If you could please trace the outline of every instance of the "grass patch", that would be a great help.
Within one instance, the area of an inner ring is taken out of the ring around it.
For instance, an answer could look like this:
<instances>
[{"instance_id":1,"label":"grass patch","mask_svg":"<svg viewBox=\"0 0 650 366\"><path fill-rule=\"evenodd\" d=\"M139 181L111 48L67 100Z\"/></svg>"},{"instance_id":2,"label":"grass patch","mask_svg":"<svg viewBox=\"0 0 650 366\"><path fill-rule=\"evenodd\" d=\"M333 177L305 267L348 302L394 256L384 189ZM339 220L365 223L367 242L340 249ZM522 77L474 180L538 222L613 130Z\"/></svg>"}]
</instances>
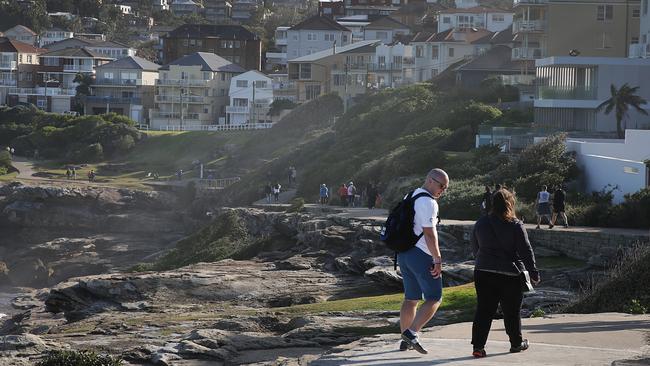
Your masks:
<instances>
[{"instance_id":1,"label":"grass patch","mask_svg":"<svg viewBox=\"0 0 650 366\"><path fill-rule=\"evenodd\" d=\"M273 309L277 311L295 314L308 314L332 312L371 311L399 311L403 300L403 293L394 294L330 301L319 303L298 305ZM473 311L476 305L476 297L473 283L458 286L443 288L443 299L440 310L465 312L463 311L469 310Z\"/></svg>"},{"instance_id":2,"label":"grass patch","mask_svg":"<svg viewBox=\"0 0 650 366\"><path fill-rule=\"evenodd\" d=\"M585 261L583 261L564 256L558 256L554 257L540 257L536 259L536 263L538 268L543 269L548 269L571 268L579 268L583 267L587 265Z\"/></svg>"}]
</instances>

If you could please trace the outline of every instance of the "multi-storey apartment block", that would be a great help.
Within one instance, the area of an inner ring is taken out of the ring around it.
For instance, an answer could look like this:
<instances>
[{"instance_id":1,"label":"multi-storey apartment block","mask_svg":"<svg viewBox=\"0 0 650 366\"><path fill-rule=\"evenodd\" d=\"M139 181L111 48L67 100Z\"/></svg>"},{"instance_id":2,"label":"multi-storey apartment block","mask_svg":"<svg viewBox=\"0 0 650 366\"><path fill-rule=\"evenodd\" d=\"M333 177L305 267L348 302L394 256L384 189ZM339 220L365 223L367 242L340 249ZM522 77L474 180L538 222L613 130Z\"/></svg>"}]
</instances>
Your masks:
<instances>
[{"instance_id":1,"label":"multi-storey apartment block","mask_svg":"<svg viewBox=\"0 0 650 366\"><path fill-rule=\"evenodd\" d=\"M226 124L234 125L238 125L254 123L271 123L271 119L268 114L270 106L273 101L273 87L271 78L257 71L248 71L248 72L235 76L231 79L231 83L229 91L230 105L226 107Z\"/></svg>"},{"instance_id":2,"label":"multi-storey apartment block","mask_svg":"<svg viewBox=\"0 0 650 366\"><path fill-rule=\"evenodd\" d=\"M448 9L440 11L438 17L438 32L442 32L449 29L486 29L491 32L501 31L509 27L513 21L513 11L489 8L479 6L465 9Z\"/></svg>"},{"instance_id":3,"label":"multi-storey apartment block","mask_svg":"<svg viewBox=\"0 0 650 366\"><path fill-rule=\"evenodd\" d=\"M11 90L20 87L31 87L36 78L36 73L38 69L39 60L38 55L46 51L12 39L4 37L0 37L0 105L8 104L7 97Z\"/></svg>"},{"instance_id":4,"label":"multi-storey apartment block","mask_svg":"<svg viewBox=\"0 0 650 366\"><path fill-rule=\"evenodd\" d=\"M172 13L177 16L187 16L199 14L203 9L201 3L197 1L187 0L173 0L169 6Z\"/></svg>"},{"instance_id":5,"label":"multi-storey apartment block","mask_svg":"<svg viewBox=\"0 0 650 366\"><path fill-rule=\"evenodd\" d=\"M190 53L199 52L215 53L221 57L248 70L261 70L261 41L259 37L242 26L238 25L185 24L162 36L164 61L168 63Z\"/></svg>"},{"instance_id":6,"label":"multi-storey apartment block","mask_svg":"<svg viewBox=\"0 0 650 366\"><path fill-rule=\"evenodd\" d=\"M222 22L232 17L232 13L233 7L231 0L204 0L204 14L205 18L213 22Z\"/></svg>"},{"instance_id":7,"label":"multi-storey apartment block","mask_svg":"<svg viewBox=\"0 0 650 366\"><path fill-rule=\"evenodd\" d=\"M372 75L372 85L379 89L389 87L396 87L413 84L415 81L415 62L413 46L399 43L390 45L382 44L376 47L375 55L373 56L372 63L369 68Z\"/></svg>"},{"instance_id":8,"label":"multi-storey apartment block","mask_svg":"<svg viewBox=\"0 0 650 366\"><path fill-rule=\"evenodd\" d=\"M271 49L266 52L266 66L265 64L267 70L272 70L276 68L282 69L286 68L287 64L287 51L288 37L287 30L291 27L285 26L281 26L276 28L274 38L275 48Z\"/></svg>"},{"instance_id":9,"label":"multi-storey apartment block","mask_svg":"<svg viewBox=\"0 0 650 366\"><path fill-rule=\"evenodd\" d=\"M158 78L158 70L161 66L147 60L134 56L130 56L101 65L96 68L96 76L91 88L92 95L85 97L84 104L84 114L101 114L109 112L114 112L128 117L140 124L145 124L149 113L149 109L153 108L155 83Z\"/></svg>"},{"instance_id":10,"label":"multi-storey apartment block","mask_svg":"<svg viewBox=\"0 0 650 366\"><path fill-rule=\"evenodd\" d=\"M385 44L391 43L396 39L410 34L410 29L409 27L390 17L386 16L371 22L371 23L364 27L364 40L379 40Z\"/></svg>"},{"instance_id":11,"label":"multi-storey apartment block","mask_svg":"<svg viewBox=\"0 0 650 366\"><path fill-rule=\"evenodd\" d=\"M215 125L221 122L225 124L225 108L228 103L228 92L232 77L247 71L240 66L212 53L195 52L159 68L159 78L156 83L156 88L154 100L155 106L150 112L150 127L158 129L162 128L185 129L201 129L202 126Z\"/></svg>"},{"instance_id":12,"label":"multi-storey apartment block","mask_svg":"<svg viewBox=\"0 0 650 366\"><path fill-rule=\"evenodd\" d=\"M287 59L290 60L315 53L323 50L347 45L351 43L352 39L352 34L350 30L328 17L318 15L307 19L287 30L288 41L287 46Z\"/></svg>"}]
</instances>

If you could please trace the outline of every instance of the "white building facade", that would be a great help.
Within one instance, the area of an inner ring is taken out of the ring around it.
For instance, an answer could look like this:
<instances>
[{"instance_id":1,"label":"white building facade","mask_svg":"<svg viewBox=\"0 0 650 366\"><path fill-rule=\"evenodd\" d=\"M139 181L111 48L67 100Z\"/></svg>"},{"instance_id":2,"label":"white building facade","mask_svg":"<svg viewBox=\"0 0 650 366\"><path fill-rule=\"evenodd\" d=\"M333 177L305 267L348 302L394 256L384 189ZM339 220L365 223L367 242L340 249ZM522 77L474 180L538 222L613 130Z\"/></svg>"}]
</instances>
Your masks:
<instances>
[{"instance_id":1,"label":"white building facade","mask_svg":"<svg viewBox=\"0 0 650 366\"><path fill-rule=\"evenodd\" d=\"M613 189L614 203L622 203L625 194L632 194L650 185L650 168L644 163L650 159L650 130L626 130L625 140L568 139L566 143L567 149L576 153L576 160L583 173L583 190L589 192Z\"/></svg>"},{"instance_id":2,"label":"white building facade","mask_svg":"<svg viewBox=\"0 0 650 366\"><path fill-rule=\"evenodd\" d=\"M537 95L534 101L535 125L567 131L607 132L611 133L617 130L614 111L608 115L603 112L596 112L596 108L611 96L610 87L620 88L625 83L632 87L640 86L636 94L650 101L650 59L638 59L603 57L567 57L552 57L536 60L536 73ZM625 121L623 128L650 128L650 117L642 114L631 108ZM650 114L650 103L641 106Z\"/></svg>"},{"instance_id":3,"label":"white building facade","mask_svg":"<svg viewBox=\"0 0 650 366\"><path fill-rule=\"evenodd\" d=\"M330 49L334 46L339 47L350 44L352 40L352 33L349 29L326 17L316 16L306 20L287 30L287 60L291 60L300 57L312 54L323 50Z\"/></svg>"},{"instance_id":4,"label":"white building facade","mask_svg":"<svg viewBox=\"0 0 650 366\"><path fill-rule=\"evenodd\" d=\"M232 77L229 92L230 105L226 107L226 123L232 125L238 125L254 123L271 123L270 117L268 114L270 105L273 101L273 80L269 77L257 71L248 71L248 72Z\"/></svg>"},{"instance_id":5,"label":"white building facade","mask_svg":"<svg viewBox=\"0 0 650 366\"><path fill-rule=\"evenodd\" d=\"M649 6L650 0L641 0L640 19L640 24L639 43L630 45L630 51L629 53L630 57L635 58L641 57L644 58L650 58L650 15Z\"/></svg>"},{"instance_id":6,"label":"white building facade","mask_svg":"<svg viewBox=\"0 0 650 366\"><path fill-rule=\"evenodd\" d=\"M415 81L415 62L413 46L399 43L392 45L380 44L375 50L375 54L370 68L374 76L375 87L379 89L390 87L396 87L413 84Z\"/></svg>"},{"instance_id":7,"label":"white building facade","mask_svg":"<svg viewBox=\"0 0 650 366\"><path fill-rule=\"evenodd\" d=\"M438 18L438 32L442 32L451 29L469 29L473 28L480 29L482 28L492 32L496 32L504 30L512 25L514 12L510 11L481 7L475 7L464 9L451 9L440 11Z\"/></svg>"},{"instance_id":8,"label":"white building facade","mask_svg":"<svg viewBox=\"0 0 650 366\"><path fill-rule=\"evenodd\" d=\"M40 37L39 42L39 46L42 47L46 45L61 41L69 38L73 38L74 34L73 32L64 30L57 28L53 28L55 29L50 29L45 31Z\"/></svg>"}]
</instances>

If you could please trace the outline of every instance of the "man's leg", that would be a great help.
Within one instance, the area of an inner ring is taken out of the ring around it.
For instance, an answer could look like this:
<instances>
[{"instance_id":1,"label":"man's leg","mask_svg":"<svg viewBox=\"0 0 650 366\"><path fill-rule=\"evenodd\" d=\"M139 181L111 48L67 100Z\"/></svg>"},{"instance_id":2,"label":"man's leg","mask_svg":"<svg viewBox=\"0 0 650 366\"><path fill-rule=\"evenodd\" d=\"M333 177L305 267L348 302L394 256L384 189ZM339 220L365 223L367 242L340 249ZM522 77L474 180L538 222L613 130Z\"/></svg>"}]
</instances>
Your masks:
<instances>
[{"instance_id":1,"label":"man's leg","mask_svg":"<svg viewBox=\"0 0 650 366\"><path fill-rule=\"evenodd\" d=\"M426 300L417 310L414 320L409 328L415 332L419 332L422 328L434 315L441 303L440 301L432 300Z\"/></svg>"},{"instance_id":2,"label":"man's leg","mask_svg":"<svg viewBox=\"0 0 650 366\"><path fill-rule=\"evenodd\" d=\"M405 299L402 304L400 311L400 327L401 333L410 328L414 321L416 317L416 313L417 305L419 301L417 300L409 300Z\"/></svg>"}]
</instances>

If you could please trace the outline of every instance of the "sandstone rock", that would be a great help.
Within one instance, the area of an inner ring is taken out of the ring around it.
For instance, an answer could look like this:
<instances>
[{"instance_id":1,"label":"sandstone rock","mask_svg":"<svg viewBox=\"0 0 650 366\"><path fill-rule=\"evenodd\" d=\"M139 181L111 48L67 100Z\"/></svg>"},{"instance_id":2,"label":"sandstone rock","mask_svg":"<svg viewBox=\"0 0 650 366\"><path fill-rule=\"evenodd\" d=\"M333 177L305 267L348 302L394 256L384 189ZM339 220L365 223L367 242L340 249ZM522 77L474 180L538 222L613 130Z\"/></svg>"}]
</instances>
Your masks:
<instances>
[{"instance_id":1,"label":"sandstone rock","mask_svg":"<svg viewBox=\"0 0 650 366\"><path fill-rule=\"evenodd\" d=\"M443 266L443 281L446 286L452 286L464 284L468 283L473 281L474 267L474 261L466 261L468 262L456 263L445 263Z\"/></svg>"},{"instance_id":2,"label":"sandstone rock","mask_svg":"<svg viewBox=\"0 0 650 366\"><path fill-rule=\"evenodd\" d=\"M395 272L392 266L388 267L382 267L378 266L372 268L368 270L364 273L365 276L382 285L384 288L388 289L403 290L402 277Z\"/></svg>"}]
</instances>

